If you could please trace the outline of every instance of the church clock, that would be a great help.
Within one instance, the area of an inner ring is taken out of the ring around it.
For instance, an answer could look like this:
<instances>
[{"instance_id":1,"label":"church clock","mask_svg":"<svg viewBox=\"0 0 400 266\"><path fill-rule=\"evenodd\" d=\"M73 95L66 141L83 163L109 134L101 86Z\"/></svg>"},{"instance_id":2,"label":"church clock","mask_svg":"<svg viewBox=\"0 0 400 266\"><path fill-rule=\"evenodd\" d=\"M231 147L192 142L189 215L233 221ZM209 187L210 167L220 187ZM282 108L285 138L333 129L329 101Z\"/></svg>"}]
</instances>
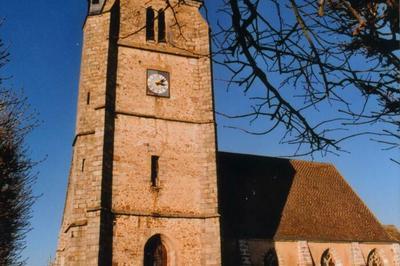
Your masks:
<instances>
[{"instance_id":1,"label":"church clock","mask_svg":"<svg viewBox=\"0 0 400 266\"><path fill-rule=\"evenodd\" d=\"M149 95L165 97L169 97L169 91L170 87L169 74L170 73L156 70L148 70L147 73L147 94Z\"/></svg>"}]
</instances>

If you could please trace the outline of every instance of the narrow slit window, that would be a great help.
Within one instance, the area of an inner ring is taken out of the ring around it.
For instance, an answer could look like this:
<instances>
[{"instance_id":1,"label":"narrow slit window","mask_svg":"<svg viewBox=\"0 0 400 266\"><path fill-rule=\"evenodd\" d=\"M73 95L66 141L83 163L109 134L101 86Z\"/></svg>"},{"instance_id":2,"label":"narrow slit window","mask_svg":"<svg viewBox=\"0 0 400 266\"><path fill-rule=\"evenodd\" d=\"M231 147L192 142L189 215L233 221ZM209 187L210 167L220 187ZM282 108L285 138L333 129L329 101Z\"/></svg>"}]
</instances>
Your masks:
<instances>
[{"instance_id":1,"label":"narrow slit window","mask_svg":"<svg viewBox=\"0 0 400 266\"><path fill-rule=\"evenodd\" d=\"M81 170L83 173L85 169L85 165L86 159L83 159L82 161Z\"/></svg>"},{"instance_id":2,"label":"narrow slit window","mask_svg":"<svg viewBox=\"0 0 400 266\"><path fill-rule=\"evenodd\" d=\"M92 0L92 4L99 4L99 0Z\"/></svg>"},{"instance_id":3,"label":"narrow slit window","mask_svg":"<svg viewBox=\"0 0 400 266\"><path fill-rule=\"evenodd\" d=\"M89 91L87 94L86 102L88 106L90 103L90 97L91 95Z\"/></svg>"},{"instance_id":4,"label":"narrow slit window","mask_svg":"<svg viewBox=\"0 0 400 266\"><path fill-rule=\"evenodd\" d=\"M146 11L146 39L147 41L152 40L153 42L155 37L154 28L154 21L155 17L154 10L150 7L148 7Z\"/></svg>"},{"instance_id":5,"label":"narrow slit window","mask_svg":"<svg viewBox=\"0 0 400 266\"><path fill-rule=\"evenodd\" d=\"M158 181L159 163L159 156L152 156L151 159L151 183L153 187L157 187L158 185Z\"/></svg>"},{"instance_id":6,"label":"narrow slit window","mask_svg":"<svg viewBox=\"0 0 400 266\"><path fill-rule=\"evenodd\" d=\"M158 12L158 42L166 42L166 26L165 17L165 13L163 9L160 9Z\"/></svg>"}]
</instances>

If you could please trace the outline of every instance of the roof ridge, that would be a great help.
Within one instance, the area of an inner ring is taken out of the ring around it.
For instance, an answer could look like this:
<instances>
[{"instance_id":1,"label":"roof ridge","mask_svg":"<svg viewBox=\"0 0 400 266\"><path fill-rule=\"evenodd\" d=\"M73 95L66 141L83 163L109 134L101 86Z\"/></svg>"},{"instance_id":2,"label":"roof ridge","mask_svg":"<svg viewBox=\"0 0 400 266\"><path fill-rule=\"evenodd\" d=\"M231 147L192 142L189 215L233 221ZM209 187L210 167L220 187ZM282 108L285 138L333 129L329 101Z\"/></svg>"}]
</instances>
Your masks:
<instances>
[{"instance_id":1,"label":"roof ridge","mask_svg":"<svg viewBox=\"0 0 400 266\"><path fill-rule=\"evenodd\" d=\"M289 159L290 162L298 162L305 163L309 164L314 165L329 166L334 168L336 169L335 165L330 162L311 161L307 160L299 159Z\"/></svg>"},{"instance_id":2,"label":"roof ridge","mask_svg":"<svg viewBox=\"0 0 400 266\"><path fill-rule=\"evenodd\" d=\"M248 156L264 158L269 158L273 159L286 160L292 162L301 162L313 164L318 165L331 166L336 167L330 162L325 162L315 161L303 159L293 159L288 157L278 156L273 156L258 154L244 153L240 152L222 151L217 151L218 153L222 153L236 155Z\"/></svg>"}]
</instances>

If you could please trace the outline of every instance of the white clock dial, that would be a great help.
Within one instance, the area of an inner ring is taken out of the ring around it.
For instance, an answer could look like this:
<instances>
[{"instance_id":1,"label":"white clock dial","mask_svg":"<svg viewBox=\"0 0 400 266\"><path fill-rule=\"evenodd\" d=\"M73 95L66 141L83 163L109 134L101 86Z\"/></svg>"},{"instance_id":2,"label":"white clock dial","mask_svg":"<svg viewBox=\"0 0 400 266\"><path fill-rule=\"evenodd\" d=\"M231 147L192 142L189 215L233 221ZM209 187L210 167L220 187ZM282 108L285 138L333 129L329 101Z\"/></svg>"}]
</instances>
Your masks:
<instances>
[{"instance_id":1,"label":"white clock dial","mask_svg":"<svg viewBox=\"0 0 400 266\"><path fill-rule=\"evenodd\" d=\"M148 76L148 80L147 81L148 85L148 89L152 92L156 94L164 94L167 92L168 92L169 85L168 78L165 76L161 74L157 73L153 73Z\"/></svg>"}]
</instances>

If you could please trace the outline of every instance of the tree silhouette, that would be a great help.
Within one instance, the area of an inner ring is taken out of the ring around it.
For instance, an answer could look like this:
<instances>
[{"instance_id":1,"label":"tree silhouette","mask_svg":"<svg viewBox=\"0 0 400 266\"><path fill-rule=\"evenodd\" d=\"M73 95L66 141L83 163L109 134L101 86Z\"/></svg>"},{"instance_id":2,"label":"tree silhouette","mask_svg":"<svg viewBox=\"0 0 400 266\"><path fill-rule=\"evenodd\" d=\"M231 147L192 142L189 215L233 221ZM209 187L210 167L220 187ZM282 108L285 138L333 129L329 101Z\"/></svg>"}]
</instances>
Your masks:
<instances>
[{"instance_id":1,"label":"tree silhouette","mask_svg":"<svg viewBox=\"0 0 400 266\"><path fill-rule=\"evenodd\" d=\"M35 198L32 193L32 185L37 177L31 172L35 164L29 157L27 148L25 144L24 140L28 133L35 127L37 122L35 114L31 112L26 100L26 98L6 87L5 82L8 78L4 76L0 74L0 265L24 265L25 261L21 256L21 251L25 248L25 243L24 239L30 228L31 207L34 202ZM0 39L0 71L9 61L9 54L3 43Z\"/></svg>"}]
</instances>

